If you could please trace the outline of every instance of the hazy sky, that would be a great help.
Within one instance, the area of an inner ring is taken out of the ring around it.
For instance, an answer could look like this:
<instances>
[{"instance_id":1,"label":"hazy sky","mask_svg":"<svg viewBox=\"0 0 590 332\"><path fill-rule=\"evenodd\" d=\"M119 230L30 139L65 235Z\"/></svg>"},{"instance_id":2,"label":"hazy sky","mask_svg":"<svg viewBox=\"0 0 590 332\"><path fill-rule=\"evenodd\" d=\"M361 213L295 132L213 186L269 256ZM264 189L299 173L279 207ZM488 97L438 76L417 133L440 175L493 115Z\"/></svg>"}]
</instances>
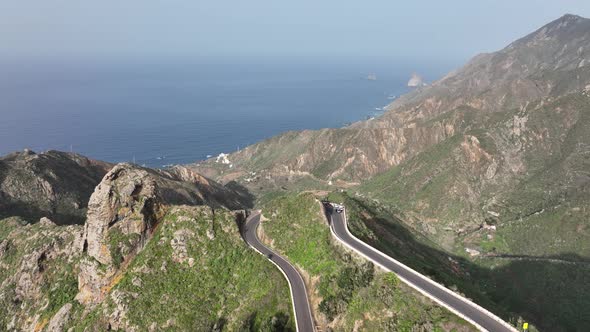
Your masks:
<instances>
[{"instance_id":1,"label":"hazy sky","mask_svg":"<svg viewBox=\"0 0 590 332\"><path fill-rule=\"evenodd\" d=\"M404 1L382 0L373 1L321 0L243 0L239 1L219 0L210 1L194 0L108 0L92 1L70 0L0 0L0 57L28 56L55 57L90 56L94 57L229 56L337 56L345 57L378 56L404 59L416 57L433 58L464 59L480 52L499 49L515 39L566 13L590 17L590 0L554 0L460 0Z\"/></svg>"}]
</instances>

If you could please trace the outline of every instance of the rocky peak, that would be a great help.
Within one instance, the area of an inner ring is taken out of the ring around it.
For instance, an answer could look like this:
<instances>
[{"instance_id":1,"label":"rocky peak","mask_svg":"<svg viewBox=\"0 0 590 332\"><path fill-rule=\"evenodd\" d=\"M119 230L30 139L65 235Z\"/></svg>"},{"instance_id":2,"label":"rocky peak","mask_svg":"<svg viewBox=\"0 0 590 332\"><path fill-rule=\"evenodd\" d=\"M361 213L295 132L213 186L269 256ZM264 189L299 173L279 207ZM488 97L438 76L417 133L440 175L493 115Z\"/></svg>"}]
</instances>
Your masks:
<instances>
[{"instance_id":1,"label":"rocky peak","mask_svg":"<svg viewBox=\"0 0 590 332\"><path fill-rule=\"evenodd\" d=\"M573 14L565 14L557 19L545 25L544 28L547 28L552 31L555 31L559 29L563 29L571 26L577 24L581 24L585 23L587 24L589 20L580 16Z\"/></svg>"},{"instance_id":2,"label":"rocky peak","mask_svg":"<svg viewBox=\"0 0 590 332\"><path fill-rule=\"evenodd\" d=\"M166 171L149 169L126 163L115 166L108 172L90 197L82 251L89 255L81 264L78 279L79 292L77 299L82 303L99 303L116 283L117 277L135 255L144 248L171 205L208 205L214 208L225 208L236 209L242 207L242 198L237 193L186 168L178 167Z\"/></svg>"},{"instance_id":3,"label":"rocky peak","mask_svg":"<svg viewBox=\"0 0 590 332\"><path fill-rule=\"evenodd\" d=\"M85 227L85 241L84 245L89 255L103 264L111 264L113 259L105 239L108 231L112 229L117 229L126 234L138 234L141 240L145 239L147 233L153 229L158 218L163 214L162 207L163 201L157 194L157 184L155 179L145 170L129 164L118 164L110 172L106 174L102 182L98 185L90 198L87 219Z\"/></svg>"},{"instance_id":4,"label":"rocky peak","mask_svg":"<svg viewBox=\"0 0 590 332\"><path fill-rule=\"evenodd\" d=\"M572 15L565 15L496 52L481 54L473 58L461 68L450 73L427 88L414 91L397 99L387 107L388 112L381 118L366 124L371 127L411 127L461 107L468 107L476 111L495 112L524 107L526 103L548 97L555 98L568 93L579 91L590 82L590 19Z\"/></svg>"},{"instance_id":5,"label":"rocky peak","mask_svg":"<svg viewBox=\"0 0 590 332\"><path fill-rule=\"evenodd\" d=\"M561 17L545 25L528 35L510 44L508 48L513 48L525 46L534 46L543 45L544 43L557 41L563 43L570 43L580 38L587 38L590 33L590 20L576 15L566 14Z\"/></svg>"},{"instance_id":6,"label":"rocky peak","mask_svg":"<svg viewBox=\"0 0 590 332\"><path fill-rule=\"evenodd\" d=\"M99 303L108 292L117 272L126 261L141 249L149 238L158 221L165 213L164 202L158 192L157 181L148 170L129 164L118 164L109 172L105 175L102 181L96 188L89 201L87 219L84 230L82 251L88 254L89 258L81 262L78 280L79 293L77 299L82 303Z\"/></svg>"}]
</instances>

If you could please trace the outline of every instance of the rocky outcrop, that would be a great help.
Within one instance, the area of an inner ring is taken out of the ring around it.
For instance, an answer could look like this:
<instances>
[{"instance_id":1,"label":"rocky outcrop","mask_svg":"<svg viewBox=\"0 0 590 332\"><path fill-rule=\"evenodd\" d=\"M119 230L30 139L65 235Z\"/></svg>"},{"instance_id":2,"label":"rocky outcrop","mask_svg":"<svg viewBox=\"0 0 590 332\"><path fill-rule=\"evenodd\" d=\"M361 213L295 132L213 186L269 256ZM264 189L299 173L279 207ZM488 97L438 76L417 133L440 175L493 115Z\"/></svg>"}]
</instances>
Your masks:
<instances>
[{"instance_id":1,"label":"rocky outcrop","mask_svg":"<svg viewBox=\"0 0 590 332\"><path fill-rule=\"evenodd\" d=\"M101 302L117 281L121 271L132 258L143 249L171 205L208 205L214 207L235 209L243 206L241 196L233 191L190 170L182 167L176 167L168 171L155 170L124 163L116 165L104 178L96 188L89 201L88 215L84 230L83 249L87 256L80 265L78 299L81 303L90 304ZM178 234L175 250L178 254L175 258L182 261L190 259L183 255L183 242L189 234Z\"/></svg>"},{"instance_id":2,"label":"rocky outcrop","mask_svg":"<svg viewBox=\"0 0 590 332\"><path fill-rule=\"evenodd\" d=\"M70 312L72 308L72 304L68 303L59 309L59 310L52 318L49 322L45 331L48 332L61 332L64 330L64 326L68 323L70 316Z\"/></svg>"},{"instance_id":3,"label":"rocky outcrop","mask_svg":"<svg viewBox=\"0 0 590 332\"><path fill-rule=\"evenodd\" d=\"M188 183L192 189L194 187L200 195L200 200L208 205L215 207L221 206L233 210L252 207L254 198L247 190L236 183L230 183L226 185L222 185L203 176L190 168L178 165L161 172L171 178Z\"/></svg>"},{"instance_id":4,"label":"rocky outcrop","mask_svg":"<svg viewBox=\"0 0 590 332\"><path fill-rule=\"evenodd\" d=\"M115 230L127 236L134 234L139 235L131 246L135 247L140 243L144 243L146 238L156 225L158 219L163 215L164 211L162 198L157 195L157 185L155 180L146 170L134 167L128 164L119 164L110 171L96 188L90 199L87 220L85 226L84 246L89 256L95 258L100 264L113 264L113 259L107 236L109 232Z\"/></svg>"},{"instance_id":5,"label":"rocky outcrop","mask_svg":"<svg viewBox=\"0 0 590 332\"><path fill-rule=\"evenodd\" d=\"M118 164L110 171L96 188L90 199L87 220L85 225L83 250L90 258L83 261L80 268L79 279L79 293L76 298L83 303L99 303L110 290L109 286L112 282L122 264L132 255L141 249L151 235L158 222L165 212L165 201L159 193L157 181L153 173L145 169L128 164Z\"/></svg>"},{"instance_id":6,"label":"rocky outcrop","mask_svg":"<svg viewBox=\"0 0 590 332\"><path fill-rule=\"evenodd\" d=\"M72 290L75 290L75 279L74 272L76 263L80 255L80 251L76 246L82 230L80 225L60 226L47 222L23 225L21 220L12 218L3 220L0 248L0 302L2 308L0 312L0 331L28 331L39 330L48 323L49 331L61 331L60 326L67 321L68 312L71 308L71 304L63 303L73 298ZM50 315L47 320L43 320L40 316L41 311Z\"/></svg>"},{"instance_id":7,"label":"rocky outcrop","mask_svg":"<svg viewBox=\"0 0 590 332\"><path fill-rule=\"evenodd\" d=\"M409 80L407 84L408 87L419 87L424 85L424 83L422 79L422 77L415 73L413 73Z\"/></svg>"},{"instance_id":8,"label":"rocky outcrop","mask_svg":"<svg viewBox=\"0 0 590 332\"><path fill-rule=\"evenodd\" d=\"M78 275L78 293L75 298L79 302L85 305L91 305L101 302L109 291L112 286L109 287L115 278L117 270L114 266L107 266L103 269L97 261L85 257L81 262Z\"/></svg>"},{"instance_id":9,"label":"rocky outcrop","mask_svg":"<svg viewBox=\"0 0 590 332\"><path fill-rule=\"evenodd\" d=\"M165 227L164 223L183 223L161 242L171 254L156 257L162 261L156 269L143 265L133 271L137 273L131 278L133 287L140 287L150 273L180 273L172 267L177 264L190 269L197 269L207 254L213 260L226 252L210 253L213 247L206 245L210 241L223 241L230 235L239 247L241 239L228 209L244 208L247 201L242 193L208 179L187 168L177 167L164 171L145 168L129 164L118 164L106 173L89 199L86 225L58 225L58 217L41 217L38 222L31 223L17 217L3 219L0 237L0 304L0 330L61 331L80 324L94 308L99 316L93 330L142 330L129 323L128 313L132 308L133 301L138 295L137 291L113 289L130 271L128 267L139 252L144 251L156 231ZM27 158L38 158L31 152L27 152ZM83 305L74 305L76 300ZM197 247L195 241L201 242Z\"/></svg>"}]
</instances>

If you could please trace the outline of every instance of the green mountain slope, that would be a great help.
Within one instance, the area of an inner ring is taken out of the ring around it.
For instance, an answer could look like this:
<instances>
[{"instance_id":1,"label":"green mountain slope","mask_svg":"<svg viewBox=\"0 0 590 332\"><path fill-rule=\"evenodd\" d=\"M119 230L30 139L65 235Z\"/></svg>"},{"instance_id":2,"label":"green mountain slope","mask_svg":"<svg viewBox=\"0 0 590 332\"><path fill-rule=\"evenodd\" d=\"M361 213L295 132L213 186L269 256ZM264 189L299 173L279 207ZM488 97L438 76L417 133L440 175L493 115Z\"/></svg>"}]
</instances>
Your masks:
<instances>
[{"instance_id":1,"label":"green mountain slope","mask_svg":"<svg viewBox=\"0 0 590 332\"><path fill-rule=\"evenodd\" d=\"M401 212L378 201L340 193L331 193L330 200L346 203L349 225L352 233L359 238L426 275L454 290L460 292L504 319L518 326L525 321L529 322L541 331L584 331L590 322L587 310L589 306L590 285L588 278L590 271L590 262L578 255L556 256L483 256L471 257L464 252L450 253L400 219ZM497 236L492 230L480 230L477 234L482 237Z\"/></svg>"},{"instance_id":2,"label":"green mountain slope","mask_svg":"<svg viewBox=\"0 0 590 332\"><path fill-rule=\"evenodd\" d=\"M89 199L86 225L60 226L45 217L33 224L20 218L13 217L0 220L0 304L4 307L0 314L0 330L59 331L71 329L75 331L96 331L115 330L138 331L170 330L179 331L294 331L295 327L287 282L277 268L247 246L240 235L236 220L243 214L226 209L248 203L244 196L190 171L180 168L165 172L152 170L128 164L118 164L106 174Z\"/></svg>"},{"instance_id":3,"label":"green mountain slope","mask_svg":"<svg viewBox=\"0 0 590 332\"><path fill-rule=\"evenodd\" d=\"M283 254L301 270L307 285L315 317L321 328L325 329L330 328L337 331L421 331L472 331L473 327L401 283L394 274L383 272L365 260L349 252L332 237L320 205L312 194L288 194L265 203L263 214L269 219L262 222L262 232L268 244Z\"/></svg>"},{"instance_id":4,"label":"green mountain slope","mask_svg":"<svg viewBox=\"0 0 590 332\"><path fill-rule=\"evenodd\" d=\"M469 124L470 129L441 143L361 185L358 190L403 212L403 219L415 228L449 250L463 251L465 247L475 248L483 254L558 255L571 253L590 258L590 233L585 231L590 211L585 204L590 198L590 149L590 97L582 93L574 93L548 102L540 103L516 112L495 113L491 119L478 119ZM491 227L495 228L493 236L479 236L480 230Z\"/></svg>"},{"instance_id":5,"label":"green mountain slope","mask_svg":"<svg viewBox=\"0 0 590 332\"><path fill-rule=\"evenodd\" d=\"M130 263L124 272L116 278L107 298L89 313L73 323L75 330L89 330L101 331L108 327L129 330L166 329L188 331L222 330L227 331L270 331L276 328L295 331L288 286L282 274L261 256L246 246L238 233L234 214L217 210L214 214L209 207L175 207L170 210L146 247Z\"/></svg>"},{"instance_id":6,"label":"green mountain slope","mask_svg":"<svg viewBox=\"0 0 590 332\"><path fill-rule=\"evenodd\" d=\"M408 261L422 271L467 294L508 319L518 320L521 316L547 331L579 331L588 325L588 263L590 259L590 225L590 64L590 20L574 15L565 15L496 52L478 55L462 67L429 86L415 90L391 103L383 116L370 121L361 121L345 128L287 133L256 144L227 157L231 166L211 160L193 166L223 181L237 180L256 192L298 191L304 189L346 189L364 202L371 202L382 210L378 219L370 211L358 218L365 223L356 230L381 248Z\"/></svg>"}]
</instances>

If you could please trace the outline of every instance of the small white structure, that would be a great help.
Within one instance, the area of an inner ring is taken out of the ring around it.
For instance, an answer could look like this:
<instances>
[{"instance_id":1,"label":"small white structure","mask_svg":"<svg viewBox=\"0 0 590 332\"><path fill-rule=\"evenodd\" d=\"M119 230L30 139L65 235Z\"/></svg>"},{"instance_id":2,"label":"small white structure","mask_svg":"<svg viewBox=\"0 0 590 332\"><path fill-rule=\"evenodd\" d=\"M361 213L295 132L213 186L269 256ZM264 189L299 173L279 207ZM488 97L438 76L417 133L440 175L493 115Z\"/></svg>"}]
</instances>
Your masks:
<instances>
[{"instance_id":1,"label":"small white structure","mask_svg":"<svg viewBox=\"0 0 590 332\"><path fill-rule=\"evenodd\" d=\"M219 163L225 164L227 165L231 164L230 160L228 158L228 154L222 153L220 153L216 158L216 162Z\"/></svg>"}]
</instances>

